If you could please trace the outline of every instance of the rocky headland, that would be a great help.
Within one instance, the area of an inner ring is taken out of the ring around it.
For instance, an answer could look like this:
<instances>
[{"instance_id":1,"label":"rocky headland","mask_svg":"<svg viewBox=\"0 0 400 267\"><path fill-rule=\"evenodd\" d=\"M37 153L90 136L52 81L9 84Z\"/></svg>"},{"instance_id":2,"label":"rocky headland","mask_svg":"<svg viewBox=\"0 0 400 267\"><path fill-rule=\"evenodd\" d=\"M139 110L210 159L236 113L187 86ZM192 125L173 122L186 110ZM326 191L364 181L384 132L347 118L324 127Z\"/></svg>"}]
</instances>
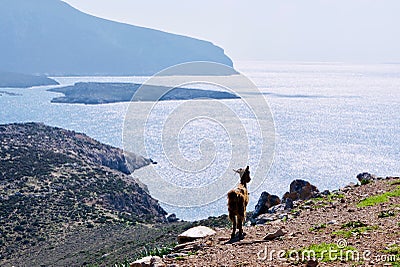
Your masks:
<instances>
[{"instance_id":1,"label":"rocky headland","mask_svg":"<svg viewBox=\"0 0 400 267\"><path fill-rule=\"evenodd\" d=\"M90 229L105 225L110 225L166 222L166 213L159 205L147 192L145 187L128 175L130 172L126 164L127 159L137 168L151 164L151 160L132 154L126 159L123 152L119 149L103 144L83 134L76 132L35 123L0 125L0 266L3 260L12 259L22 251L43 245L47 241L62 236L80 229Z\"/></svg>"},{"instance_id":2,"label":"rocky headland","mask_svg":"<svg viewBox=\"0 0 400 267\"><path fill-rule=\"evenodd\" d=\"M56 81L47 77L43 76L30 75L26 74L8 72L4 72L0 71L0 88L27 88L35 86L57 85L60 84ZM11 93L3 92L4 93L10 94Z\"/></svg>"}]
</instances>

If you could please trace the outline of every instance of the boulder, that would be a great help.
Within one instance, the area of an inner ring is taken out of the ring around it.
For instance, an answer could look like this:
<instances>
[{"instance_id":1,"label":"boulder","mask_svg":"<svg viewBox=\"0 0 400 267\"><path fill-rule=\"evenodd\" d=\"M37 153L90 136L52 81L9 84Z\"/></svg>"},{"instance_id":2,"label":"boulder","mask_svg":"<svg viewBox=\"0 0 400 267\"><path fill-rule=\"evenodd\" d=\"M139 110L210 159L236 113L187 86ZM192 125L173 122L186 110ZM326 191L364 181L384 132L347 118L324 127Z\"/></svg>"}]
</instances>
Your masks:
<instances>
[{"instance_id":1,"label":"boulder","mask_svg":"<svg viewBox=\"0 0 400 267\"><path fill-rule=\"evenodd\" d=\"M277 238L285 235L286 233L281 229L278 230L272 233L269 233L262 239L267 240L273 240Z\"/></svg>"},{"instance_id":2,"label":"boulder","mask_svg":"<svg viewBox=\"0 0 400 267\"><path fill-rule=\"evenodd\" d=\"M176 217L176 214L172 213L173 214L168 215L166 218L169 223L175 222L179 221L179 218Z\"/></svg>"},{"instance_id":3,"label":"boulder","mask_svg":"<svg viewBox=\"0 0 400 267\"><path fill-rule=\"evenodd\" d=\"M294 201L297 200L307 200L315 196L319 191L316 186L313 185L307 181L302 180L298 179L299 180L294 180L290 185L290 192L285 193L284 197L283 195L283 200L285 201L289 198Z\"/></svg>"},{"instance_id":4,"label":"boulder","mask_svg":"<svg viewBox=\"0 0 400 267\"><path fill-rule=\"evenodd\" d=\"M160 257L156 256L148 256L134 262L130 264L130 267L162 267L166 266Z\"/></svg>"},{"instance_id":5,"label":"boulder","mask_svg":"<svg viewBox=\"0 0 400 267\"><path fill-rule=\"evenodd\" d=\"M269 194L270 193L263 191L259 199L257 204L256 204L254 213L253 213L252 217L255 218L261 214L263 214L267 213L270 208L277 205L281 203L281 202L278 196Z\"/></svg>"},{"instance_id":6,"label":"boulder","mask_svg":"<svg viewBox=\"0 0 400 267\"><path fill-rule=\"evenodd\" d=\"M357 178L359 182L368 181L372 181L377 179L377 177L376 176L371 174L367 172L362 173L358 174L356 178Z\"/></svg>"},{"instance_id":7,"label":"boulder","mask_svg":"<svg viewBox=\"0 0 400 267\"><path fill-rule=\"evenodd\" d=\"M213 235L216 233L215 231L208 227L202 226L198 226L189 229L183 233L178 236L178 243L182 244L183 243L189 242L197 239L202 238Z\"/></svg>"}]
</instances>

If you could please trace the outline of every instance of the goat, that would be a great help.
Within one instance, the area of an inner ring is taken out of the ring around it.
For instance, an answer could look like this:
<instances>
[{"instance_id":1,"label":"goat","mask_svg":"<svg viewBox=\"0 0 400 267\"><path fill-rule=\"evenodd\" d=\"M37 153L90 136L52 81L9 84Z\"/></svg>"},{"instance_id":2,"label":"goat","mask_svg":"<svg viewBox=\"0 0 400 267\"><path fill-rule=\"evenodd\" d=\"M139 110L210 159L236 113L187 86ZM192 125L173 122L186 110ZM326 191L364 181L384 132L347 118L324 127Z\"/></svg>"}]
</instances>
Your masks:
<instances>
[{"instance_id":1,"label":"goat","mask_svg":"<svg viewBox=\"0 0 400 267\"><path fill-rule=\"evenodd\" d=\"M236 189L229 191L227 195L228 199L228 206L229 218L232 222L233 226L233 230L231 235L231 239L235 238L236 228L240 229L239 230L239 239L243 238L243 226L246 216L246 209L249 199L247 187L247 183L251 182L249 167L248 166L244 169L233 170L240 175L240 183Z\"/></svg>"}]
</instances>

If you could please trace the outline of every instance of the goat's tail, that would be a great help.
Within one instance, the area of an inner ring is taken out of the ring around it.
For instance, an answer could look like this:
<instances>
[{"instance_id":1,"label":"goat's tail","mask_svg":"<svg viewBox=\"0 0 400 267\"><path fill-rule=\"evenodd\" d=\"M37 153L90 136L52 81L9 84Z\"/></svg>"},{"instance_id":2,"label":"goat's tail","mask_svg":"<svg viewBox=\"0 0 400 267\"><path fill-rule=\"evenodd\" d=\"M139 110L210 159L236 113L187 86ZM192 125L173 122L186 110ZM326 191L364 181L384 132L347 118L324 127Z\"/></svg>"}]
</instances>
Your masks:
<instances>
[{"instance_id":1,"label":"goat's tail","mask_svg":"<svg viewBox=\"0 0 400 267\"><path fill-rule=\"evenodd\" d=\"M228 192L228 209L229 213L234 212L236 212L238 210L239 202L239 198L237 194L234 190L232 190Z\"/></svg>"}]
</instances>

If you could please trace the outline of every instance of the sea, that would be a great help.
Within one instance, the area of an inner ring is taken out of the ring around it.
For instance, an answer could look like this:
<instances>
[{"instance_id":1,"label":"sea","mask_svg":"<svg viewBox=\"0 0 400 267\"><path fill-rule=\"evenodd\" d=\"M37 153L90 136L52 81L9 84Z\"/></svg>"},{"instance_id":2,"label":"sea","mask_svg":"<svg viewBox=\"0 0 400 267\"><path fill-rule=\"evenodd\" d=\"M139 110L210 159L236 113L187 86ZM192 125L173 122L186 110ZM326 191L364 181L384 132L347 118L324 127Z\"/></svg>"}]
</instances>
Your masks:
<instances>
[{"instance_id":1,"label":"sea","mask_svg":"<svg viewBox=\"0 0 400 267\"><path fill-rule=\"evenodd\" d=\"M258 122L253 117L246 117L247 108L241 109L241 99L222 100L225 107L234 110L239 119L237 123L244 124L246 136L233 132L236 126L225 127L218 122L219 118L197 118L194 122L183 112L173 112L185 101L163 101L154 106L151 114L141 113L143 103L121 103L94 105L51 103L51 99L61 94L46 91L55 86L47 86L28 88L5 88L0 90L0 124L20 122L39 122L84 133L101 142L117 147L125 148L126 115L132 107L137 113L129 120L137 120L139 129L146 114L145 127L136 132L143 135L149 128L160 137L145 138L146 150L133 151L151 158L159 163L136 171L131 176L144 182L149 181L148 189L152 195L158 199L166 211L186 220L195 220L227 213L225 189L218 178L224 173L229 173L232 183L227 187L234 187L239 177L229 168L233 166L239 168L249 164L251 169L264 170L263 174L253 178L256 182L249 184L250 200L248 210L253 210L262 191L281 196L288 190L292 180L304 179L317 186L320 191L337 189L357 180L356 175L362 172L369 172L378 176L400 176L400 64L357 64L337 63L238 61L234 66L257 87L255 94L265 102L265 108L271 114L273 122L273 152L265 163L259 161L263 139L245 120ZM188 122L179 129L174 140L178 143L175 151L187 160L180 163L188 166L177 166L165 153L172 139L165 143L165 136L175 133L163 133L170 114ZM150 77L52 77L63 86L81 82L146 82ZM199 164L199 170L193 170L189 165L204 156L209 158L206 165ZM239 162L228 155L242 153L245 157ZM182 188L184 195L174 192L170 192L169 188ZM201 195L201 201L190 201ZM179 175L180 170L187 174L190 168L189 175ZM166 183L157 183L161 179L167 179ZM167 173L167 177L157 176L161 173ZM164 199L163 190L167 193L168 197ZM247 145L240 146L244 139ZM190 105L195 109L199 107L195 105ZM254 172L255 177L260 172Z\"/></svg>"}]
</instances>

